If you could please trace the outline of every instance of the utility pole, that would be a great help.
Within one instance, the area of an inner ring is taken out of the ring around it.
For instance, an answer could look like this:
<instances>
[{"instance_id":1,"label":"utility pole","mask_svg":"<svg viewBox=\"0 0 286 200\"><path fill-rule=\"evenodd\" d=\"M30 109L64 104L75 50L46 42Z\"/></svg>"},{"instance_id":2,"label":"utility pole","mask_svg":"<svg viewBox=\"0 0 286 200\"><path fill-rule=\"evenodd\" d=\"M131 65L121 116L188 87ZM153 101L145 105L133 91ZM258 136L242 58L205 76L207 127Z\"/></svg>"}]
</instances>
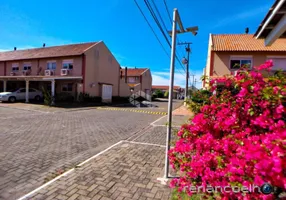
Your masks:
<instances>
[{"instance_id":1,"label":"utility pole","mask_svg":"<svg viewBox=\"0 0 286 200\"><path fill-rule=\"evenodd\" d=\"M190 75L193 76L192 86L192 90L194 87L194 79L195 75Z\"/></svg>"},{"instance_id":2,"label":"utility pole","mask_svg":"<svg viewBox=\"0 0 286 200\"><path fill-rule=\"evenodd\" d=\"M178 45L187 45L186 48L187 55L187 59L185 58L184 57L182 61L186 66L186 81L185 94L184 101L185 99L184 105L186 105L187 98L188 94L188 89L189 73L189 59L191 50L190 48L190 44L193 44L190 42L184 42L182 43L178 43Z\"/></svg>"},{"instance_id":3,"label":"utility pole","mask_svg":"<svg viewBox=\"0 0 286 200\"><path fill-rule=\"evenodd\" d=\"M169 88L168 109L168 116L166 142L165 163L164 177L162 178L158 178L157 180L161 181L162 184L167 184L167 183L169 176L169 158L168 153L170 149L170 142L172 130L172 107L173 95L174 75L175 64L176 52L176 38L177 34L189 32L192 32L194 36L195 35L197 34L198 28L197 26L184 29L179 13L177 8L175 8L173 12L173 14L172 31L169 31L169 33L172 38L171 58L170 63L170 77ZM177 30L177 23L178 23L180 30Z\"/></svg>"},{"instance_id":4,"label":"utility pole","mask_svg":"<svg viewBox=\"0 0 286 200\"><path fill-rule=\"evenodd\" d=\"M196 87L197 79L195 79L194 83L194 87Z\"/></svg>"}]
</instances>

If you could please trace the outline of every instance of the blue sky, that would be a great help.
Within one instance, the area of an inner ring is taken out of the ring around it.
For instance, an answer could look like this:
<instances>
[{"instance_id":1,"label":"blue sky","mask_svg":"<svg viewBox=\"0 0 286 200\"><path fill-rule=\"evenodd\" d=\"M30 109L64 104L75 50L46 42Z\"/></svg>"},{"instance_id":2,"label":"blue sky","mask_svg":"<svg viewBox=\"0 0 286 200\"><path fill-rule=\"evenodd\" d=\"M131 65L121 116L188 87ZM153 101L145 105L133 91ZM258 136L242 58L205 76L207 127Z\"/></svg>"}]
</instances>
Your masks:
<instances>
[{"instance_id":1,"label":"blue sky","mask_svg":"<svg viewBox=\"0 0 286 200\"><path fill-rule=\"evenodd\" d=\"M153 76L153 84L168 84L170 59L164 52L136 6L133 0L88 0L84 1L68 0L48 0L41 1L31 0L27 1L19 0L0 0L0 50L12 50L14 46L21 48L26 48L41 47L43 42L48 46L73 43L103 40L116 57L122 66L135 67L146 67L151 69ZM209 33L243 33L246 27L250 27L250 33L254 33L256 29L275 0L272 0L171 0L166 0L171 13L175 6L179 10L183 23L185 27L194 26L199 26L199 31L196 37L189 33L177 36L181 42L185 41L192 42L192 52L190 60L190 69L198 81L206 62ZM167 51L171 52L163 37L156 26L145 5L143 0L137 0L159 37ZM171 23L169 19L162 0L154 0L166 24L167 28L171 30ZM182 67L176 62L175 84L183 86L185 77ZM178 58L184 57L184 45L177 47Z\"/></svg>"}]
</instances>

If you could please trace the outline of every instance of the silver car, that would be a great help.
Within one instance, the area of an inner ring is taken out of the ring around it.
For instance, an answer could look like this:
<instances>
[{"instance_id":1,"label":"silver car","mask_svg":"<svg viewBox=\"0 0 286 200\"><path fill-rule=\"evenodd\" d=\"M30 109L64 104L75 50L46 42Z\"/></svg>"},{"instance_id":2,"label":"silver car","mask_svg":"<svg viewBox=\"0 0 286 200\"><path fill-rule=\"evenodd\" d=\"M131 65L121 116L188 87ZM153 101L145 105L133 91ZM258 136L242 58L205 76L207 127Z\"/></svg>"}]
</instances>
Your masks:
<instances>
[{"instance_id":1,"label":"silver car","mask_svg":"<svg viewBox=\"0 0 286 200\"><path fill-rule=\"evenodd\" d=\"M18 89L12 90L8 92L1 92L0 95L0 101L5 102L3 101L16 102L18 100L25 100L26 98L26 89L24 88L20 88ZM40 101L43 96L42 92L33 88L29 88L29 99L33 99L39 101Z\"/></svg>"}]
</instances>

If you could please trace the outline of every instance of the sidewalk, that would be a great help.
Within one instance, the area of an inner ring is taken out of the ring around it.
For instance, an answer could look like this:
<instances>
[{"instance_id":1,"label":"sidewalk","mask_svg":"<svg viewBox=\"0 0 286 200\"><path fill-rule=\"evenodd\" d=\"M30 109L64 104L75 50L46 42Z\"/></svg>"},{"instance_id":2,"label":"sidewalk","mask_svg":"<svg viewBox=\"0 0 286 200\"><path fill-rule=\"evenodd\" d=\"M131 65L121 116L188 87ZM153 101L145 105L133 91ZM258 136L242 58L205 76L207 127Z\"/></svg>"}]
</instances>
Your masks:
<instances>
[{"instance_id":1,"label":"sidewalk","mask_svg":"<svg viewBox=\"0 0 286 200\"><path fill-rule=\"evenodd\" d=\"M130 141L123 141L108 151L86 163L65 176L64 176L27 198L28 199L58 199L62 200L69 199L99 199L103 200L114 199L118 200L137 199L162 199L166 200L170 198L171 189L167 186L161 185L156 179L163 176L164 156L165 146L159 146L134 143Z\"/></svg>"},{"instance_id":2,"label":"sidewalk","mask_svg":"<svg viewBox=\"0 0 286 200\"><path fill-rule=\"evenodd\" d=\"M88 160L54 180L21 199L38 199L77 200L83 199L118 200L135 200L140 199L144 200L159 199L166 200L170 199L172 191L168 185L162 185L156 178L163 178L165 155L166 131L165 118L163 117L142 131L133 136L127 140L120 142ZM175 121L179 124L183 122L191 116L174 116ZM174 132L179 128L174 127ZM175 138L175 133L171 139Z\"/></svg>"}]
</instances>

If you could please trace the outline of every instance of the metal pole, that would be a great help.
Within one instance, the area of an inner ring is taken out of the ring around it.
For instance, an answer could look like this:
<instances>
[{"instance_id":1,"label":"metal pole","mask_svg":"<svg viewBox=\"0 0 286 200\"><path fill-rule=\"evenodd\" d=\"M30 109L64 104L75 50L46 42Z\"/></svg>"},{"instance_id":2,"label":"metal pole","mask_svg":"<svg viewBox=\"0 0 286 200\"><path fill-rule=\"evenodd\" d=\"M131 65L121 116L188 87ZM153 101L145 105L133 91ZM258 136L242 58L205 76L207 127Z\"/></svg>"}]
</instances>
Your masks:
<instances>
[{"instance_id":1,"label":"metal pole","mask_svg":"<svg viewBox=\"0 0 286 200\"><path fill-rule=\"evenodd\" d=\"M186 102L188 94L188 87L189 73L189 64L190 50L190 43L188 43L188 46L186 50L188 55L187 56L186 71L186 80L185 95L185 105L186 103Z\"/></svg>"},{"instance_id":2,"label":"metal pole","mask_svg":"<svg viewBox=\"0 0 286 200\"><path fill-rule=\"evenodd\" d=\"M172 47L171 52L170 71L170 75L169 90L168 109L168 124L167 128L166 145L165 165L165 169L164 178L168 178L169 176L169 160L168 153L170 149L170 143L172 128L172 105L173 95L174 75L174 67L175 61L176 41L176 33L177 11L176 7L173 12L173 18L172 37Z\"/></svg>"}]
</instances>

